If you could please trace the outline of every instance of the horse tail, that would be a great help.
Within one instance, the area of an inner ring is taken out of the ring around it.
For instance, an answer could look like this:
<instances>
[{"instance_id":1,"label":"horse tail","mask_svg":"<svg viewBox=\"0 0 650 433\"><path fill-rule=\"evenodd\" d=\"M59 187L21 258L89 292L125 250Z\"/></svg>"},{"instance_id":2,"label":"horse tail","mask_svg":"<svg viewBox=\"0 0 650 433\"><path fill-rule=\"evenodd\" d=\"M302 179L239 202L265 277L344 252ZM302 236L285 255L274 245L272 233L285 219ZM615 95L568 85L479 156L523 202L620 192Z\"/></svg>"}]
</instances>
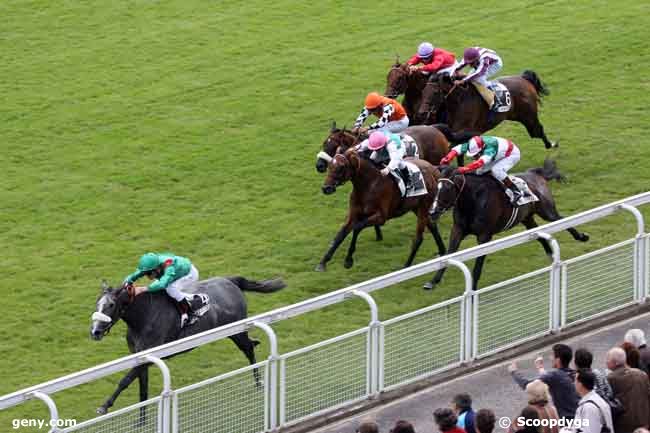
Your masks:
<instances>
[{"instance_id":1,"label":"horse tail","mask_svg":"<svg viewBox=\"0 0 650 433\"><path fill-rule=\"evenodd\" d=\"M226 277L243 291L251 291L265 293L271 293L282 289L287 286L283 280L279 278L259 281L249 280L241 276L236 276L232 277Z\"/></svg>"},{"instance_id":2,"label":"horse tail","mask_svg":"<svg viewBox=\"0 0 650 433\"><path fill-rule=\"evenodd\" d=\"M480 135L480 133L468 132L465 131L454 133L448 125L443 123L431 125L437 129L444 134L448 141L454 145L466 142L471 138L477 135Z\"/></svg>"},{"instance_id":3,"label":"horse tail","mask_svg":"<svg viewBox=\"0 0 650 433\"><path fill-rule=\"evenodd\" d=\"M538 100L540 104L543 96L551 94L548 89L539 77L536 72L530 70L526 70L522 73L522 77L533 85L538 95Z\"/></svg>"},{"instance_id":4,"label":"horse tail","mask_svg":"<svg viewBox=\"0 0 650 433\"><path fill-rule=\"evenodd\" d=\"M544 167L531 169L531 171L548 181L553 180L557 180L561 182L565 180L565 176L557 169L557 165L556 161L552 159L547 157L544 162Z\"/></svg>"}]
</instances>

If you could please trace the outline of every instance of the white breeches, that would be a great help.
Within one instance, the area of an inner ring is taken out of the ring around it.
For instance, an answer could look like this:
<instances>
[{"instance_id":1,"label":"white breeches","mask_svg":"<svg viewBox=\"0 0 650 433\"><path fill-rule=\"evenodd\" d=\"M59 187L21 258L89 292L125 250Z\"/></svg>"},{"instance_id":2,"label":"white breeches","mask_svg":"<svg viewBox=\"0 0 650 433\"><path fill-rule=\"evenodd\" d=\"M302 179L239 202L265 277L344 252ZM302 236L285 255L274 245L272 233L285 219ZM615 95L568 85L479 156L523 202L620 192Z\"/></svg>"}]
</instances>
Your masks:
<instances>
[{"instance_id":1,"label":"white breeches","mask_svg":"<svg viewBox=\"0 0 650 433\"><path fill-rule=\"evenodd\" d=\"M189 287L194 283L198 281L199 277L198 271L194 265L192 265L190 272L185 276L177 280L172 283L165 289L167 294L174 299L179 302L189 295L183 293L183 290Z\"/></svg>"},{"instance_id":2,"label":"white breeches","mask_svg":"<svg viewBox=\"0 0 650 433\"><path fill-rule=\"evenodd\" d=\"M473 79L473 80L486 87L491 86L492 82L488 79L493 76L497 73L502 69L503 65L502 61L499 59L497 63L490 65L485 73L478 76Z\"/></svg>"},{"instance_id":3,"label":"white breeches","mask_svg":"<svg viewBox=\"0 0 650 433\"><path fill-rule=\"evenodd\" d=\"M518 148L514 147L512 152L509 157L505 157L493 163L487 164L480 169L480 174L491 172L492 176L498 180L503 183L503 182L508 175L508 171L519 162L520 158L520 152Z\"/></svg>"},{"instance_id":4,"label":"white breeches","mask_svg":"<svg viewBox=\"0 0 650 433\"><path fill-rule=\"evenodd\" d=\"M395 121L388 122L387 124L380 128L375 129L372 131L383 131L393 133L399 133L406 129L409 125L409 120L408 116L404 116L402 119Z\"/></svg>"}]
</instances>

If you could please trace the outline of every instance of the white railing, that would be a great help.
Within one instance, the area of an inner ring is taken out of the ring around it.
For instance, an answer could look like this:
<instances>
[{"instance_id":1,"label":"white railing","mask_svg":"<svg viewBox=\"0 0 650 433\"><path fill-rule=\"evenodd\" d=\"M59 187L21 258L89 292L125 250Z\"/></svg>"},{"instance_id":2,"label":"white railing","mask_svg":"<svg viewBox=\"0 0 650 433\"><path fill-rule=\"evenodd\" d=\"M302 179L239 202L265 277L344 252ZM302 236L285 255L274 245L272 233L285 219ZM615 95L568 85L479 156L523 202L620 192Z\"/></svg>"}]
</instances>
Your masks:
<instances>
[{"instance_id":1,"label":"white railing","mask_svg":"<svg viewBox=\"0 0 650 433\"><path fill-rule=\"evenodd\" d=\"M495 353L574 324L645 300L648 296L648 282L650 278L650 236L645 233L643 215L634 207L650 203L650 191L526 231L429 261L286 307L275 310L0 397L0 411L35 398L47 403L53 421L60 416L51 394L147 363L152 363L162 370L164 386L162 394L158 397L85 422L63 432L137 431L168 432L234 431L256 433L295 423L341 406ZM263 386L255 386L251 366L173 391L168 369L161 359L250 329L261 328L269 337L270 357L257 365L264 377ZM286 354L279 354L275 333L269 324L358 297L369 304L370 318L368 327ZM458 267L464 275L465 291L460 297L382 322L378 318L377 306L369 293L405 281L431 273L448 266ZM470 271L463 262L539 238L548 240L554 252L550 266L474 292ZM621 211L631 212L637 221L635 236L629 240L562 262L558 242L552 237L553 233L596 220Z\"/></svg>"}]
</instances>

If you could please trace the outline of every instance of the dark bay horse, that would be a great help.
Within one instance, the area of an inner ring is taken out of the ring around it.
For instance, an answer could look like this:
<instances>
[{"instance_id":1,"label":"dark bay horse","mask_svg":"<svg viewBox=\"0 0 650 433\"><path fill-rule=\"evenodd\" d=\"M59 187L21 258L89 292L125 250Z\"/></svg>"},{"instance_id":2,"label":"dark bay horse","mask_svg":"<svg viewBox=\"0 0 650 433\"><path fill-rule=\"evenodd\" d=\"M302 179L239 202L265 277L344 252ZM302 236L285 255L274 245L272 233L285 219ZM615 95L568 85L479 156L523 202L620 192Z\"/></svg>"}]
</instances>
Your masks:
<instances>
[{"instance_id":1,"label":"dark bay horse","mask_svg":"<svg viewBox=\"0 0 650 433\"><path fill-rule=\"evenodd\" d=\"M316 268L317 271L325 271L327 263L348 234L352 231L352 239L344 263L345 268L350 268L353 264L353 254L356 248L357 237L364 228L373 225L383 225L387 220L401 216L410 211L414 212L417 217L416 237L413 241L410 254L404 266L410 266L422 242L425 228L430 229L441 255L445 254L445 247L436 225L429 218L428 212L431 207L436 191L436 184L439 174L438 170L429 163L421 159L411 159L410 162L417 165L423 173L428 193L424 195L403 199L396 183L391 176L383 176L371 161L363 158L352 148L343 153L336 154L329 164L327 177L322 188L324 194L333 194L338 186L350 180L354 188L350 195L350 201L347 219L337 234L330 247Z\"/></svg>"},{"instance_id":2,"label":"dark bay horse","mask_svg":"<svg viewBox=\"0 0 650 433\"><path fill-rule=\"evenodd\" d=\"M445 121L454 132L469 131L481 133L491 130L504 120L517 121L525 126L530 137L543 139L546 149L556 147L557 143L549 141L539 120L538 111L543 96L549 93L542 81L535 72L527 70L520 76L503 77L496 80L507 87L511 95L512 104L510 111L503 113L490 113L487 105L472 83L468 83L458 86L454 86L449 76L439 76L434 80L430 80L426 85L422 93L422 101L420 105L418 116L421 120L433 117L439 121Z\"/></svg>"},{"instance_id":3,"label":"dark bay horse","mask_svg":"<svg viewBox=\"0 0 650 433\"><path fill-rule=\"evenodd\" d=\"M285 287L285 283L280 279L267 280L256 282L238 276L225 278L213 278L196 283L187 293L206 293L210 299L210 309L194 324L181 329L179 314L174 301L164 292L143 294L133 297L126 286L114 289L109 287L104 283L96 304L90 334L94 340L100 341L121 318L128 326L126 338L130 353L135 353L214 328L243 319L247 317L247 305L242 291L250 291L269 293L277 291ZM118 395L138 377L140 386L140 402L148 399L148 364L142 364L130 370L120 382L116 390L106 402L97 409L97 413L104 414L112 407ZM251 365L256 363L254 348L259 342L249 338L247 331L229 337L245 355ZM255 381L259 384L259 372L255 369L254 374ZM141 410L141 420L145 412Z\"/></svg>"},{"instance_id":4,"label":"dark bay horse","mask_svg":"<svg viewBox=\"0 0 650 433\"><path fill-rule=\"evenodd\" d=\"M420 124L418 114L424 88L430 76L419 72L410 72L408 63L400 64L398 60L391 68L387 76L387 82L384 94L387 98L396 99L399 95L404 94L402 104L410 120L410 125L416 125Z\"/></svg>"},{"instance_id":5,"label":"dark bay horse","mask_svg":"<svg viewBox=\"0 0 650 433\"><path fill-rule=\"evenodd\" d=\"M432 209L431 217L435 221L446 211L453 207L453 221L448 248L449 254L457 251L462 240L469 234L476 235L479 244L489 242L495 234L507 230L521 222L528 230L538 226L533 216L538 215L543 219L550 222L562 219L561 215L557 212L555 203L547 181L554 179L561 179L562 175L558 172L554 161L547 159L543 168L529 169L526 173L514 175L526 181L530 189L540 200L514 208L497 180L490 175L461 175L452 167L445 167L438 182L437 194ZM475 291L481 274L485 256L480 256L476 260L473 272L473 282ZM579 232L574 228L567 229L576 240L586 243L589 239L587 234ZM440 269L430 283L425 284L425 289L430 289L440 282L446 269ZM548 256L552 256L552 250L546 239L538 238Z\"/></svg>"}]
</instances>

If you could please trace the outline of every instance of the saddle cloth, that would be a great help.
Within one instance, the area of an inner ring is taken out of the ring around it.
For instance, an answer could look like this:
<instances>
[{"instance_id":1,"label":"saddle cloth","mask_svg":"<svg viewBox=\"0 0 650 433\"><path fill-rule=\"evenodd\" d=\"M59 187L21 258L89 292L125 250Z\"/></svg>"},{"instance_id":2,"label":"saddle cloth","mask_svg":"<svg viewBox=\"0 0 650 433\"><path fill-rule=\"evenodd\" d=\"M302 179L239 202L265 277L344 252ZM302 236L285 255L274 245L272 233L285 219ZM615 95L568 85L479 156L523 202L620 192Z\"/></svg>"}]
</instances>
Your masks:
<instances>
[{"instance_id":1,"label":"saddle cloth","mask_svg":"<svg viewBox=\"0 0 650 433\"><path fill-rule=\"evenodd\" d=\"M499 82L494 81L490 88L495 94L493 110L500 113L507 112L511 109L511 96L509 91L506 86Z\"/></svg>"},{"instance_id":2,"label":"saddle cloth","mask_svg":"<svg viewBox=\"0 0 650 433\"><path fill-rule=\"evenodd\" d=\"M523 179L513 176L509 176L513 182L524 195L517 201L517 205L521 206L530 203L535 202L540 200L530 189L527 183ZM510 200L513 194L511 190L505 189L506 194Z\"/></svg>"},{"instance_id":3,"label":"saddle cloth","mask_svg":"<svg viewBox=\"0 0 650 433\"><path fill-rule=\"evenodd\" d=\"M397 183L403 198L407 198L419 196L427 194L428 192L423 176L419 168L414 164L405 160L404 162L409 172L411 181L408 189L399 173L399 170L393 170L391 173Z\"/></svg>"}]
</instances>

